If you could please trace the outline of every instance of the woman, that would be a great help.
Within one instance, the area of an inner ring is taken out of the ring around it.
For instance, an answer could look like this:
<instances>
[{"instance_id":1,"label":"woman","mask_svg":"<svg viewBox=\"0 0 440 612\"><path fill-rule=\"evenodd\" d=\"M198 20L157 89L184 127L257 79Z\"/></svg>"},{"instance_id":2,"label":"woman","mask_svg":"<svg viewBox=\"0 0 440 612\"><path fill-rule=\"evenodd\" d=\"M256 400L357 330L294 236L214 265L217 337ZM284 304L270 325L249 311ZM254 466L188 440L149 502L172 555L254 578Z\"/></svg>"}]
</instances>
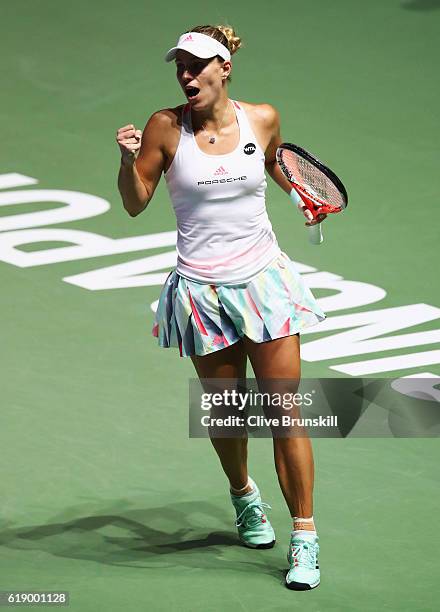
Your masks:
<instances>
[{"instance_id":1,"label":"woman","mask_svg":"<svg viewBox=\"0 0 440 612\"><path fill-rule=\"evenodd\" d=\"M245 379L248 356L259 385L277 379L285 379L284 390L296 392L300 375L300 331L323 320L325 316L288 257L280 250L265 209L265 170L288 195L292 188L277 166L275 154L281 142L278 112L269 104L252 104L228 99L228 86L232 69L231 56L242 45L232 28L225 26L198 26L180 36L177 46L166 53L166 62L175 61L178 81L186 97L187 104L158 111L151 116L143 132L129 124L118 130L117 140L122 154L118 183L125 210L133 217L142 212L150 201L163 171L175 211L178 225L177 266L169 275L161 292L153 332L162 347L178 346L181 356L190 356L200 379ZM293 520L289 553L290 570L286 577L286 585L293 590L311 589L319 585L318 553L319 547L313 518L312 497L314 468L310 440L304 437L273 437L274 457L279 482ZM274 530L266 516L258 487L247 473L247 438L245 434L232 438L210 437L229 482L240 541L251 548L271 548L275 542Z\"/></svg>"}]
</instances>

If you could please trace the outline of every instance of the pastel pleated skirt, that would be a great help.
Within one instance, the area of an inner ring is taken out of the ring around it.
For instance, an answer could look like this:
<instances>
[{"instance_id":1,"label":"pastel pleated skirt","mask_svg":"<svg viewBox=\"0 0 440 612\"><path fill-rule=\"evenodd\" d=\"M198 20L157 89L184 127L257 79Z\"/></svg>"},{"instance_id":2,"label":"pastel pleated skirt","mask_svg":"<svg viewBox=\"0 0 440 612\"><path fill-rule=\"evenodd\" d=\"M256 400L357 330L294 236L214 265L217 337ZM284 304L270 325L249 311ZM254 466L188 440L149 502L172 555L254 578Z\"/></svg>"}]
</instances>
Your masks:
<instances>
[{"instance_id":1,"label":"pastel pleated skirt","mask_svg":"<svg viewBox=\"0 0 440 612\"><path fill-rule=\"evenodd\" d=\"M270 265L247 283L235 285L219 285L199 283L182 277L174 270L170 273L161 291L152 332L158 339L159 346L165 348L174 347L179 349L180 356L205 355L230 346L245 336L259 343L295 334L324 320L325 316L291 260L282 252Z\"/></svg>"}]
</instances>

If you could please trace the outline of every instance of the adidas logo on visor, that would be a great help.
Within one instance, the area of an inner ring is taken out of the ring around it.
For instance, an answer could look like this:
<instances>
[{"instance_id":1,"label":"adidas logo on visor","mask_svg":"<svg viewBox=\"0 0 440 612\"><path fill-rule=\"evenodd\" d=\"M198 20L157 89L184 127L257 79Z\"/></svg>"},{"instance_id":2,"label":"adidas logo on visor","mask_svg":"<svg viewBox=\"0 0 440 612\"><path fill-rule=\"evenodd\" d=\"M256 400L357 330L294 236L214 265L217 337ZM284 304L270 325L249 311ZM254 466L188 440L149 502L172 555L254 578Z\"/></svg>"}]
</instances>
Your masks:
<instances>
[{"instance_id":1,"label":"adidas logo on visor","mask_svg":"<svg viewBox=\"0 0 440 612\"><path fill-rule=\"evenodd\" d=\"M190 33L183 41L183 42L192 41L193 41L192 35Z\"/></svg>"},{"instance_id":2,"label":"adidas logo on visor","mask_svg":"<svg viewBox=\"0 0 440 612\"><path fill-rule=\"evenodd\" d=\"M227 172L223 166L221 166L215 171L214 176L222 176L230 174Z\"/></svg>"}]
</instances>

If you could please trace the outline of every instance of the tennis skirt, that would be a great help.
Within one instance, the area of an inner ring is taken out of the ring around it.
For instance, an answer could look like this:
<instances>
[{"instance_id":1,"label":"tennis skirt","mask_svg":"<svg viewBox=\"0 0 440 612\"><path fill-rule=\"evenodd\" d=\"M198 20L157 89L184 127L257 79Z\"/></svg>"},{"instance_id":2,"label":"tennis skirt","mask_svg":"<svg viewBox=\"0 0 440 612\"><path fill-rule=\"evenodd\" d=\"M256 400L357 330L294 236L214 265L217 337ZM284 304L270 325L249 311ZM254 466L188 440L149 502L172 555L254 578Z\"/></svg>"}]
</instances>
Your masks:
<instances>
[{"instance_id":1,"label":"tennis skirt","mask_svg":"<svg viewBox=\"0 0 440 612\"><path fill-rule=\"evenodd\" d=\"M220 285L200 283L186 279L173 270L166 279L159 298L152 334L158 338L159 346L165 348L174 347L179 349L180 356L205 355L227 347L239 341L244 335L258 343L296 334L324 320L325 316L291 260L282 252L271 264L247 283L232 285Z\"/></svg>"}]
</instances>

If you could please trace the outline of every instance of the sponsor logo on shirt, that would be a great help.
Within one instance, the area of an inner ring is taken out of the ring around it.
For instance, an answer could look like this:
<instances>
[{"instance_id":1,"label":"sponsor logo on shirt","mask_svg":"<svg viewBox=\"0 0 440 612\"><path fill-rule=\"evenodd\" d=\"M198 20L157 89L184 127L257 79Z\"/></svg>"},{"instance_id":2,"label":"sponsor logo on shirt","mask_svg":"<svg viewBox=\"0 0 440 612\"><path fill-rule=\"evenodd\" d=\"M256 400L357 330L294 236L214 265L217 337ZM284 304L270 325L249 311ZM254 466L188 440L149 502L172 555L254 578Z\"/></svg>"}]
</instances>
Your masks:
<instances>
[{"instance_id":1,"label":"sponsor logo on shirt","mask_svg":"<svg viewBox=\"0 0 440 612\"><path fill-rule=\"evenodd\" d=\"M221 166L214 172L214 176L222 176L227 175L230 173L222 166Z\"/></svg>"},{"instance_id":2,"label":"sponsor logo on shirt","mask_svg":"<svg viewBox=\"0 0 440 612\"><path fill-rule=\"evenodd\" d=\"M241 176L239 177L235 177L215 179L203 181L199 181L197 182L197 186L204 185L210 185L228 183L232 183L238 181L245 181L247 180L247 176Z\"/></svg>"},{"instance_id":3,"label":"sponsor logo on shirt","mask_svg":"<svg viewBox=\"0 0 440 612\"><path fill-rule=\"evenodd\" d=\"M252 142L245 145L243 150L246 155L252 155L256 150L256 145Z\"/></svg>"}]
</instances>

